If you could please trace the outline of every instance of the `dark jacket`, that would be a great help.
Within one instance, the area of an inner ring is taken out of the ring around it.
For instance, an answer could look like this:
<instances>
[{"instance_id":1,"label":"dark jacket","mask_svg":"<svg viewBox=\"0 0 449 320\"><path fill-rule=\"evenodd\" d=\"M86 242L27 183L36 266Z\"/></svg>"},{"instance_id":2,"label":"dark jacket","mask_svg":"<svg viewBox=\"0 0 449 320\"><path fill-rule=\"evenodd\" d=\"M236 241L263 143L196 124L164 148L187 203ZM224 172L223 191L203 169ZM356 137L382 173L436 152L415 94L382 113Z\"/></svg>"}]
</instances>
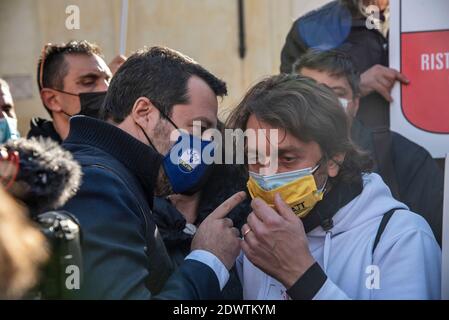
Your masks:
<instances>
[{"instance_id":1,"label":"dark jacket","mask_svg":"<svg viewBox=\"0 0 449 320\"><path fill-rule=\"evenodd\" d=\"M27 138L38 137L49 138L56 142L60 144L62 143L62 139L56 131L53 124L53 121L48 120L41 118L33 118L30 122L30 130L27 135Z\"/></svg>"},{"instance_id":2,"label":"dark jacket","mask_svg":"<svg viewBox=\"0 0 449 320\"><path fill-rule=\"evenodd\" d=\"M394 197L408 206L410 210L424 217L432 229L436 239L441 247L442 230L443 191L444 187L443 172L436 162L431 156L427 150L397 133L389 130L378 129L374 130L365 127L355 119L352 126L352 138L358 146L370 153L375 163L374 171L382 176L383 180L389 187Z\"/></svg>"},{"instance_id":3,"label":"dark jacket","mask_svg":"<svg viewBox=\"0 0 449 320\"><path fill-rule=\"evenodd\" d=\"M147 146L120 129L105 122L81 116L71 118L69 135L63 145L83 167L83 182L76 196L67 203L64 209L72 213L80 222L83 234L84 277L81 288L77 294L77 298L100 299L147 299L152 297L162 299L216 299L221 297L218 280L213 270L204 264L193 260L186 260L172 275L172 264L152 218L153 190L162 157Z\"/></svg>"},{"instance_id":4,"label":"dark jacket","mask_svg":"<svg viewBox=\"0 0 449 320\"><path fill-rule=\"evenodd\" d=\"M204 219L217 207L233 194L246 189L247 176L238 166L221 164L223 165L215 165L207 182L201 192L201 197L198 209L198 217L194 225L199 226ZM156 197L153 210L156 223L166 246L169 254L176 266L181 264L190 251L191 242L193 238L192 234L188 232L184 232L186 225L186 221L184 217L167 199ZM234 267L230 272L230 278L223 290L223 299L238 300L243 299L242 287ZM234 226L240 230L251 211L249 196L247 199L231 211L227 217L233 220Z\"/></svg>"},{"instance_id":5,"label":"dark jacket","mask_svg":"<svg viewBox=\"0 0 449 320\"><path fill-rule=\"evenodd\" d=\"M325 50L330 49L338 49L348 54L361 74L376 64L388 66L388 40L378 31L374 29L370 30L366 26L366 18L353 18L349 10L337 1L332 1L324 6L305 15L296 20L288 33L281 55L281 64L280 71L284 73L290 73L295 62L310 48ZM389 126L389 104L379 93L373 93L361 99L360 106L357 116L364 124L370 127Z\"/></svg>"}]
</instances>

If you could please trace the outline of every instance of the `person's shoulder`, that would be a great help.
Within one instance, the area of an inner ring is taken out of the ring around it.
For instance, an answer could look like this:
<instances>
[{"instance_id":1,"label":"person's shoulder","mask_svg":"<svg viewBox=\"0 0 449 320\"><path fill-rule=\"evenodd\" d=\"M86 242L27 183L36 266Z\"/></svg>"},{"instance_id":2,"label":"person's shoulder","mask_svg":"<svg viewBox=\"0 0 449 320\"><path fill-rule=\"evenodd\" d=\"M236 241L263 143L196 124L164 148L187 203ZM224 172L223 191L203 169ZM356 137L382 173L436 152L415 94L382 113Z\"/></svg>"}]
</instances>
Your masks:
<instances>
[{"instance_id":1,"label":"person's shoulder","mask_svg":"<svg viewBox=\"0 0 449 320\"><path fill-rule=\"evenodd\" d=\"M397 148L404 149L415 152L419 152L423 154L430 155L430 153L424 148L418 144L412 141L400 134L396 132L392 131L390 131L391 139L392 139L393 147Z\"/></svg>"},{"instance_id":2,"label":"person's shoulder","mask_svg":"<svg viewBox=\"0 0 449 320\"><path fill-rule=\"evenodd\" d=\"M118 201L130 205L130 203L135 203L137 198L130 186L134 182L129 180L130 176L125 172L127 169L122 166L119 162L112 162L102 159L103 160L90 161L88 160L81 163L82 167L83 181L79 192L100 195L102 194L105 199L109 199L113 202Z\"/></svg>"},{"instance_id":3,"label":"person's shoulder","mask_svg":"<svg viewBox=\"0 0 449 320\"><path fill-rule=\"evenodd\" d=\"M123 170L123 165L116 159L110 154L103 150L89 144L85 143L73 143L64 141L62 145L64 148L72 153L74 159L79 162L83 169L83 171L89 169L89 172L99 172L108 175L114 174L114 171Z\"/></svg>"},{"instance_id":4,"label":"person's shoulder","mask_svg":"<svg viewBox=\"0 0 449 320\"><path fill-rule=\"evenodd\" d=\"M94 166L82 166L82 183L75 196L67 202L63 208L77 217L80 221L83 228L97 227L100 222L106 226L117 221L127 221L123 225L135 224L139 225L141 221L141 215L138 202L134 195L123 180L116 174L107 168L93 165Z\"/></svg>"},{"instance_id":5,"label":"person's shoulder","mask_svg":"<svg viewBox=\"0 0 449 320\"><path fill-rule=\"evenodd\" d=\"M296 20L295 28L298 35L309 48L318 48L324 50L339 47L347 38L351 30L352 22L352 16L349 10L338 1L334 1L327 4L322 7L308 13Z\"/></svg>"},{"instance_id":6,"label":"person's shoulder","mask_svg":"<svg viewBox=\"0 0 449 320\"><path fill-rule=\"evenodd\" d=\"M37 117L35 117L30 120L30 129L27 134L27 138L49 138L56 142L60 144L62 143L62 139L56 131L54 127L53 121Z\"/></svg>"},{"instance_id":7,"label":"person's shoulder","mask_svg":"<svg viewBox=\"0 0 449 320\"><path fill-rule=\"evenodd\" d=\"M340 1L332 1L328 3L307 13L300 17L297 21L303 23L305 23L313 21L320 20L326 17L330 14L340 13L342 6L339 2Z\"/></svg>"},{"instance_id":8,"label":"person's shoulder","mask_svg":"<svg viewBox=\"0 0 449 320\"><path fill-rule=\"evenodd\" d=\"M386 242L395 242L399 240L404 237L408 237L419 236L423 237L431 241L436 241L433 233L428 223L422 216L411 211L406 209L397 209L393 214L388 223L382 236Z\"/></svg>"},{"instance_id":9,"label":"person's shoulder","mask_svg":"<svg viewBox=\"0 0 449 320\"><path fill-rule=\"evenodd\" d=\"M365 126L361 121L356 118L355 117L352 121L351 130L351 137L355 143L366 151L373 152L373 132L370 128Z\"/></svg>"},{"instance_id":10,"label":"person's shoulder","mask_svg":"<svg viewBox=\"0 0 449 320\"><path fill-rule=\"evenodd\" d=\"M391 139L392 143L391 145L393 156L396 162L401 166L406 162L420 166L426 163L426 169L431 168L436 169L431 172L438 172L439 168L437 164L430 153L424 147L393 131L390 131Z\"/></svg>"}]
</instances>

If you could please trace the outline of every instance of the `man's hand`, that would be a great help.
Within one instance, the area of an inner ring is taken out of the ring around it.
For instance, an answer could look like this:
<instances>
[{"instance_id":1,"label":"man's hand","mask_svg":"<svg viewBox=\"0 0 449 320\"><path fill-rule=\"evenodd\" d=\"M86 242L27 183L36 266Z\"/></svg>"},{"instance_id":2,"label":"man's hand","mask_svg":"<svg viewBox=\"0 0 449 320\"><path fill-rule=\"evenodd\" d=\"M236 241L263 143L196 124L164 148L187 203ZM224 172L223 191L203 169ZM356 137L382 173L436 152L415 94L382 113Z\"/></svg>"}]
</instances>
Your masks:
<instances>
[{"instance_id":1,"label":"man's hand","mask_svg":"<svg viewBox=\"0 0 449 320\"><path fill-rule=\"evenodd\" d=\"M240 244L239 231L233 225L233 221L225 216L235 207L244 200L246 196L245 192L238 192L229 198L213 211L200 225L192 242L191 249L195 250L199 249L208 251L212 253L230 270L234 263L240 251Z\"/></svg>"},{"instance_id":2,"label":"man's hand","mask_svg":"<svg viewBox=\"0 0 449 320\"><path fill-rule=\"evenodd\" d=\"M253 211L248 217L247 223L242 228L242 234L245 235L242 244L242 248L248 259L255 265L263 271L278 280L288 289L315 263L314 259L309 250L307 237L301 220L296 216L288 205L276 193L275 200L275 210L270 207L263 201L257 198L253 200L251 204Z\"/></svg>"},{"instance_id":3,"label":"man's hand","mask_svg":"<svg viewBox=\"0 0 449 320\"><path fill-rule=\"evenodd\" d=\"M360 75L360 87L361 95L365 96L369 94L374 91L376 91L384 97L387 101L392 102L393 100L390 93L396 81L400 81L400 82L405 84L409 84L409 80L402 74L396 70L379 65L375 65Z\"/></svg>"},{"instance_id":4,"label":"man's hand","mask_svg":"<svg viewBox=\"0 0 449 320\"><path fill-rule=\"evenodd\" d=\"M127 59L125 56L121 55L116 55L108 65L111 71L112 75L114 75L119 68Z\"/></svg>"}]
</instances>

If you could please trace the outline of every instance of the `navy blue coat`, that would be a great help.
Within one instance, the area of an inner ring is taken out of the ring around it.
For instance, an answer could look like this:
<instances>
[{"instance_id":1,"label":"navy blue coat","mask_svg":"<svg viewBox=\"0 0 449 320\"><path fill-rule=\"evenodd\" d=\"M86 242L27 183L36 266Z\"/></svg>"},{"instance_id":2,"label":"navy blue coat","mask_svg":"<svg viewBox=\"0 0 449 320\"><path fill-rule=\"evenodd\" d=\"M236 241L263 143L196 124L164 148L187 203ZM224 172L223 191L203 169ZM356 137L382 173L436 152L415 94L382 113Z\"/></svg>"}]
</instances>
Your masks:
<instances>
[{"instance_id":1,"label":"navy blue coat","mask_svg":"<svg viewBox=\"0 0 449 320\"><path fill-rule=\"evenodd\" d=\"M221 297L218 279L212 269L201 262L190 260L185 261L175 272L152 217L153 190L162 157L147 146L120 129L108 123L82 116L71 118L69 137L64 142L63 147L72 152L75 159L82 165L83 175L83 182L75 197L65 205L64 209L72 213L80 221L83 237L82 245L83 255L83 276L81 288L75 292L75 298L88 299L217 299Z\"/></svg>"}]
</instances>

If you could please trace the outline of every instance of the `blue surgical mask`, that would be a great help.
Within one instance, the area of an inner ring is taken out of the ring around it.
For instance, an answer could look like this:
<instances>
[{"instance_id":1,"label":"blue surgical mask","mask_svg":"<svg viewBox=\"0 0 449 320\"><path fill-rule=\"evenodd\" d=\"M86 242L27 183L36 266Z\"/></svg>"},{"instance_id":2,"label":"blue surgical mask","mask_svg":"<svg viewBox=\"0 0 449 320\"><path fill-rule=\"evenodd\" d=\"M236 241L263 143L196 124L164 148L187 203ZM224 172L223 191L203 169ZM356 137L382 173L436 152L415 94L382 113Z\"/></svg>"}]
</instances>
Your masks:
<instances>
[{"instance_id":1,"label":"blue surgical mask","mask_svg":"<svg viewBox=\"0 0 449 320\"><path fill-rule=\"evenodd\" d=\"M215 143L212 141L203 140L191 134L181 133L177 141L170 149L164 157L162 165L174 192L177 193L190 195L200 190L206 181L209 175L211 167L210 163L206 164L203 158L203 152L207 146L210 151L209 155L213 158L214 154L214 148L209 149L209 145Z\"/></svg>"},{"instance_id":2,"label":"blue surgical mask","mask_svg":"<svg viewBox=\"0 0 449 320\"><path fill-rule=\"evenodd\" d=\"M267 191L275 189L288 183L308 175L312 175L318 168L319 164L314 167L310 167L302 169L270 175L263 175L250 171L249 174L257 183L261 188Z\"/></svg>"},{"instance_id":3,"label":"blue surgical mask","mask_svg":"<svg viewBox=\"0 0 449 320\"><path fill-rule=\"evenodd\" d=\"M4 112L3 114L3 118L0 118L0 144L5 142L11 139L16 139L20 137L20 135L17 129L17 119L7 116Z\"/></svg>"},{"instance_id":4,"label":"blue surgical mask","mask_svg":"<svg viewBox=\"0 0 449 320\"><path fill-rule=\"evenodd\" d=\"M214 149L215 145L213 141L203 140L191 134L181 131L181 133L176 142L164 156L162 164L165 173L172 187L173 192L186 195L192 195L201 189L209 176L212 162L214 155ZM155 151L159 153L144 130L139 126L144 134L149 143ZM177 130L178 128L168 116L163 115ZM210 160L205 162L204 154L206 149L210 152L206 154Z\"/></svg>"}]
</instances>

